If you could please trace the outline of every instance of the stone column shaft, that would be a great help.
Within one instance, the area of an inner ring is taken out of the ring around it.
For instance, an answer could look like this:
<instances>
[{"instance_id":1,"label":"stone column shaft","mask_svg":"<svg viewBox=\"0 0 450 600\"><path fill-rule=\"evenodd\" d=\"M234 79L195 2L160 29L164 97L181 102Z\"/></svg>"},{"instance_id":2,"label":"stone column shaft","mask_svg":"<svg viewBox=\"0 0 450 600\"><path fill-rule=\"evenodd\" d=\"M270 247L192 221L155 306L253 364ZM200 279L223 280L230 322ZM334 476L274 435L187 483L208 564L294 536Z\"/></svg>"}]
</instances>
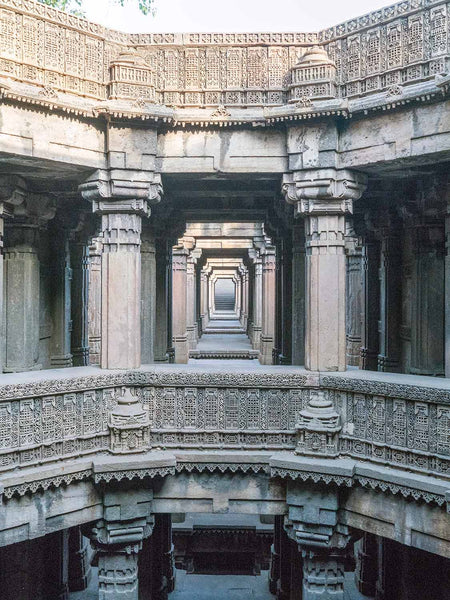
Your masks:
<instances>
[{"instance_id":1,"label":"stone column shaft","mask_svg":"<svg viewBox=\"0 0 450 600\"><path fill-rule=\"evenodd\" d=\"M94 238L89 247L89 280L88 284L89 288L88 307L88 333L89 355L89 364L100 364L101 332L101 267L102 245L101 238Z\"/></svg>"},{"instance_id":2,"label":"stone column shaft","mask_svg":"<svg viewBox=\"0 0 450 600\"><path fill-rule=\"evenodd\" d=\"M187 333L187 261L188 251L181 247L176 247L173 249L172 264L173 283L172 306L172 313L173 341L175 352L175 363L187 363L189 359L189 345Z\"/></svg>"},{"instance_id":3,"label":"stone column shaft","mask_svg":"<svg viewBox=\"0 0 450 600\"><path fill-rule=\"evenodd\" d=\"M52 367L68 367L72 366L71 342L71 288L72 272L70 262L69 244L67 232L58 228L55 232L54 245L53 278L52 276L53 290L53 308L52 313L53 321L52 344L52 350L50 358L50 363Z\"/></svg>"},{"instance_id":4,"label":"stone column shaft","mask_svg":"<svg viewBox=\"0 0 450 600\"><path fill-rule=\"evenodd\" d=\"M329 371L346 370L345 304L346 300L345 215L352 212L352 202L360 197L365 188L365 177L347 170L325 169L319 169L308 171L299 171L284 177L283 190L288 201L296 205L296 212L305 218L306 253L306 314L305 365L308 370Z\"/></svg>"},{"instance_id":5,"label":"stone column shaft","mask_svg":"<svg viewBox=\"0 0 450 600\"><path fill-rule=\"evenodd\" d=\"M142 242L141 249L141 360L142 364L150 364L154 362L154 344L155 330L156 308L156 259L155 255L156 251L154 241L151 235L147 233L145 238Z\"/></svg>"},{"instance_id":6,"label":"stone column shaft","mask_svg":"<svg viewBox=\"0 0 450 600\"><path fill-rule=\"evenodd\" d=\"M141 261L140 250L141 216L135 213L108 213L102 215L103 249L101 266L102 290L101 367L112 369L127 369L138 368L141 363Z\"/></svg>"},{"instance_id":7,"label":"stone column shaft","mask_svg":"<svg viewBox=\"0 0 450 600\"><path fill-rule=\"evenodd\" d=\"M413 277L412 297L411 344L411 372L418 375L444 376L444 333L442 325L444 318L444 291L442 283L444 279L444 230L440 223L418 226L415 232L415 263Z\"/></svg>"},{"instance_id":8,"label":"stone column shaft","mask_svg":"<svg viewBox=\"0 0 450 600\"><path fill-rule=\"evenodd\" d=\"M362 292L362 250L357 240L351 240L347 252L346 268L347 270L347 293L346 336L347 365L358 366L360 361L361 339Z\"/></svg>"},{"instance_id":9,"label":"stone column shaft","mask_svg":"<svg viewBox=\"0 0 450 600\"><path fill-rule=\"evenodd\" d=\"M89 298L89 247L86 243L74 242L71 245L71 259L72 275L71 298L72 331L71 334L71 350L73 357L73 365L78 366L89 365L89 334L88 330L89 322L88 312Z\"/></svg>"},{"instance_id":10,"label":"stone column shaft","mask_svg":"<svg viewBox=\"0 0 450 600\"><path fill-rule=\"evenodd\" d=\"M17 372L40 369L38 362L39 354L39 326L40 266L37 252L38 240L38 226L29 226L25 223L20 225L16 223L7 229L7 233L4 268L5 312L5 372Z\"/></svg>"},{"instance_id":11,"label":"stone column shaft","mask_svg":"<svg viewBox=\"0 0 450 600\"><path fill-rule=\"evenodd\" d=\"M380 254L379 243L374 239L367 237L364 242L362 252L362 304L363 302L361 337L361 345L360 368L366 370L377 370L377 365L379 350L379 304L380 296L379 273L379 258Z\"/></svg>"},{"instance_id":12,"label":"stone column shaft","mask_svg":"<svg viewBox=\"0 0 450 600\"><path fill-rule=\"evenodd\" d=\"M276 257L274 250L263 255L262 298L262 311L261 334L261 341L259 361L263 364L273 364L273 354L275 330L276 273Z\"/></svg>"},{"instance_id":13,"label":"stone column shaft","mask_svg":"<svg viewBox=\"0 0 450 600\"><path fill-rule=\"evenodd\" d=\"M208 279L206 274L202 269L201 276L201 283L200 296L201 308L202 330L204 331L208 324Z\"/></svg>"},{"instance_id":14,"label":"stone column shaft","mask_svg":"<svg viewBox=\"0 0 450 600\"><path fill-rule=\"evenodd\" d=\"M154 354L154 358L155 362L168 362L167 346L168 332L168 283L168 270L167 265L168 261L167 242L164 240L158 240L156 244L156 262L155 267L156 271L155 308Z\"/></svg>"},{"instance_id":15,"label":"stone column shaft","mask_svg":"<svg viewBox=\"0 0 450 600\"><path fill-rule=\"evenodd\" d=\"M390 229L382 231L380 270L380 338L378 362L378 370L385 372L398 372L400 367L400 336L401 314L401 241L399 233L392 224Z\"/></svg>"},{"instance_id":16,"label":"stone column shaft","mask_svg":"<svg viewBox=\"0 0 450 600\"><path fill-rule=\"evenodd\" d=\"M253 349L257 350L261 349L262 304L262 294L263 290L262 288L263 284L262 279L262 259L256 259L254 266L254 281L253 314L253 321L252 330L253 336L252 343Z\"/></svg>"},{"instance_id":17,"label":"stone column shaft","mask_svg":"<svg viewBox=\"0 0 450 600\"><path fill-rule=\"evenodd\" d=\"M192 259L188 257L187 261L186 280L186 328L189 346L190 349L194 349L196 344L195 339L195 265Z\"/></svg>"},{"instance_id":18,"label":"stone column shaft","mask_svg":"<svg viewBox=\"0 0 450 600\"><path fill-rule=\"evenodd\" d=\"M292 365L305 365L305 298L306 266L306 255L304 231L304 225L303 221L298 221L294 223L293 232L292 269Z\"/></svg>"},{"instance_id":19,"label":"stone column shaft","mask_svg":"<svg viewBox=\"0 0 450 600\"><path fill-rule=\"evenodd\" d=\"M69 556L68 573L69 577L68 582L70 592L83 591L88 587L92 574L90 562L90 549L88 541L81 533L80 527L74 527L69 530Z\"/></svg>"}]
</instances>

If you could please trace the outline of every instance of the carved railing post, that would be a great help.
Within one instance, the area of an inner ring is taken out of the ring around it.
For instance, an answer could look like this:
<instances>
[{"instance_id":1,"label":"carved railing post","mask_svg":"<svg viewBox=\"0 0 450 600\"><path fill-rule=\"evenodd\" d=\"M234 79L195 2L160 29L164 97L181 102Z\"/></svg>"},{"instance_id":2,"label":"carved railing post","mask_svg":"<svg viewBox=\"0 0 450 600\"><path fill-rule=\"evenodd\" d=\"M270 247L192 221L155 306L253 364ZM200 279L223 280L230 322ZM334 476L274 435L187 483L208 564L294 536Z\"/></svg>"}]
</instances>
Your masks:
<instances>
[{"instance_id":1,"label":"carved railing post","mask_svg":"<svg viewBox=\"0 0 450 600\"><path fill-rule=\"evenodd\" d=\"M326 390L315 389L310 390L310 399L305 409L301 410L299 415L299 419L296 425L298 436L296 454L317 456L318 454L330 457L336 457L339 453L339 434L341 430L340 416L334 408L332 401L328 398Z\"/></svg>"},{"instance_id":2,"label":"carved railing post","mask_svg":"<svg viewBox=\"0 0 450 600\"><path fill-rule=\"evenodd\" d=\"M366 179L364 175L346 170L326 169L319 169L308 171L298 171L284 176L283 191L288 202L295 205L297 213L305 218L306 248L306 348L305 365L308 370L329 371L346 370L345 305L345 215L352 212L352 201L360 198L366 186Z\"/></svg>"},{"instance_id":3,"label":"carved railing post","mask_svg":"<svg viewBox=\"0 0 450 600\"><path fill-rule=\"evenodd\" d=\"M83 197L93 203L93 210L102 216L102 240L103 244L101 273L102 279L102 289L101 368L128 369L140 367L141 361L141 259L140 255L142 218L150 215L150 204L159 202L162 192L160 177L150 172L98 171L85 183L79 187Z\"/></svg>"}]
</instances>

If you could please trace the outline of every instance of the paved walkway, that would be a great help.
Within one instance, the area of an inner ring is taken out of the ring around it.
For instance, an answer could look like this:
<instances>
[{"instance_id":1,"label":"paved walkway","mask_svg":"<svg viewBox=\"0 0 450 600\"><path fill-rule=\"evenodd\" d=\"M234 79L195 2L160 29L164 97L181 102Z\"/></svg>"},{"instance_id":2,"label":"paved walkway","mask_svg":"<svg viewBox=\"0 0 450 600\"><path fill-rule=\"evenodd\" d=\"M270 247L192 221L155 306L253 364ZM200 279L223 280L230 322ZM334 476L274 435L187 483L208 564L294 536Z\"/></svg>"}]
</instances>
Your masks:
<instances>
[{"instance_id":1,"label":"paved walkway","mask_svg":"<svg viewBox=\"0 0 450 600\"><path fill-rule=\"evenodd\" d=\"M230 351L228 350L244 351L252 349L248 336L244 334L204 334L199 340L196 349L200 351Z\"/></svg>"},{"instance_id":2,"label":"paved walkway","mask_svg":"<svg viewBox=\"0 0 450 600\"><path fill-rule=\"evenodd\" d=\"M263 570L260 576L222 575L199 575L191 574L187 575L185 571L177 570L176 575L176 590L169 596L169 600L273 600L276 598L268 591L268 572ZM97 568L93 568L93 577L88 590L69 594L69 600L98 600L98 585ZM353 573L346 573L345 600L372 600L358 592L355 587Z\"/></svg>"},{"instance_id":3,"label":"paved walkway","mask_svg":"<svg viewBox=\"0 0 450 600\"><path fill-rule=\"evenodd\" d=\"M177 570L176 590L169 596L169 600L272 600L276 598L268 591L268 572L263 570L260 576L224 575L203 575L187 574L183 571ZM362 595L356 590L353 573L347 573L344 594L345 600L371 600Z\"/></svg>"}]
</instances>

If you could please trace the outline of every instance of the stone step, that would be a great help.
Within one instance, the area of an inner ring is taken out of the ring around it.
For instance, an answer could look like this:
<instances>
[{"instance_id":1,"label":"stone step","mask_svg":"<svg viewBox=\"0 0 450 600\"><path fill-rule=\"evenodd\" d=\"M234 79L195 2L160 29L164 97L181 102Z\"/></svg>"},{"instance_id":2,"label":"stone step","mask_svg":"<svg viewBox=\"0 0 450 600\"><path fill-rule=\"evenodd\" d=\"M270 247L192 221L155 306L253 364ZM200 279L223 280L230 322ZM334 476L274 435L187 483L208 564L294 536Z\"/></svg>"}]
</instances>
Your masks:
<instances>
[{"instance_id":1,"label":"stone step","mask_svg":"<svg viewBox=\"0 0 450 600\"><path fill-rule=\"evenodd\" d=\"M257 359L259 354L258 350L201 350L195 349L190 351L189 357L193 359L209 359L232 360L240 359L249 360Z\"/></svg>"}]
</instances>

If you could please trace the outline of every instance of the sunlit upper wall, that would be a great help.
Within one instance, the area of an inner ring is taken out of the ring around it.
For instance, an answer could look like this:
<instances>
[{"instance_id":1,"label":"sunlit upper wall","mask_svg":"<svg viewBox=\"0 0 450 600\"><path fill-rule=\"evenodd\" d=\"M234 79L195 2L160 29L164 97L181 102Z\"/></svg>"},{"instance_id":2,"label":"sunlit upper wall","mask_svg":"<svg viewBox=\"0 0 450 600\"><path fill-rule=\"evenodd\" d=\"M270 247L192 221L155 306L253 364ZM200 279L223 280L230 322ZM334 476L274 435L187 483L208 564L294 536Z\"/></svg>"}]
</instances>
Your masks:
<instances>
[{"instance_id":1,"label":"sunlit upper wall","mask_svg":"<svg viewBox=\"0 0 450 600\"><path fill-rule=\"evenodd\" d=\"M15 81L41 87L43 95L50 97L54 94L73 94L97 100L120 98L176 106L242 106L281 105L288 102L293 68L309 46L321 43L336 66L336 93L338 97L351 97L379 91L394 85L405 85L428 79L449 70L448 3L441 0L407 0L317 33L249 33L123 34L29 0L0 0L0 77L2 82ZM321 96L322 81L312 73L309 87L296 92L297 97L304 95ZM110 66L122 54L116 69Z\"/></svg>"}]
</instances>

